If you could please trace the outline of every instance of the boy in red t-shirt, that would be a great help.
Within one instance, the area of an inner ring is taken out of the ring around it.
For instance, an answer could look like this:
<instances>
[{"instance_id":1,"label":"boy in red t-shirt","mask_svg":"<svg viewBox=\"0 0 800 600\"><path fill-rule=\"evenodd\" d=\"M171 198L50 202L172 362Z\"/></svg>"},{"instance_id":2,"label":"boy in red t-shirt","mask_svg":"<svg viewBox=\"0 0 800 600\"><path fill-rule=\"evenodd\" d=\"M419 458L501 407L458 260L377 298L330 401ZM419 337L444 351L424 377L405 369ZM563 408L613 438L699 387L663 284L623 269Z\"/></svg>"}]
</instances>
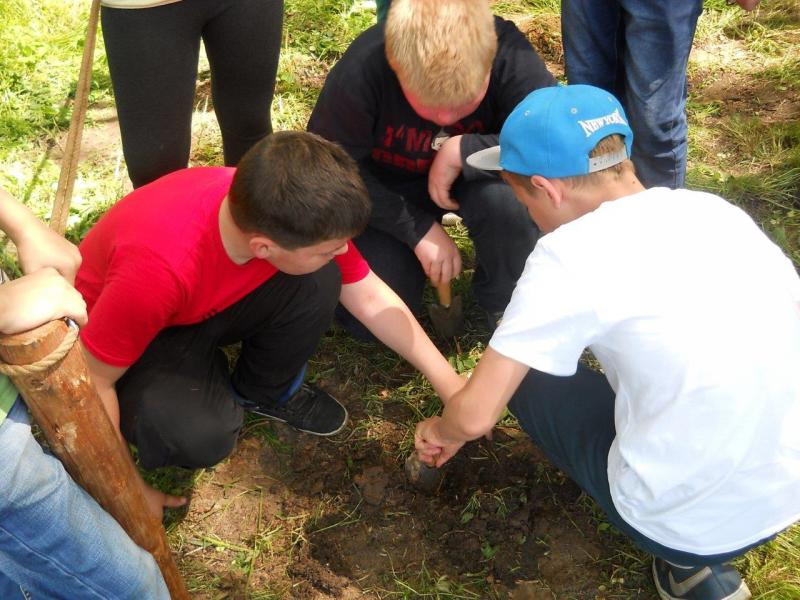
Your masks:
<instances>
[{"instance_id":1,"label":"boy in red t-shirt","mask_svg":"<svg viewBox=\"0 0 800 600\"><path fill-rule=\"evenodd\" d=\"M141 463L146 469L165 466L204 467L217 463L232 452L246 409L286 422L310 434L333 435L345 427L347 410L317 386L301 384L305 365L329 325L339 301L376 336L419 369L445 399L461 386L460 378L434 346L401 300L372 271L349 240L366 226L371 206L355 162L337 145L305 132L281 132L264 139L246 154L237 168L193 168L177 171L135 191L115 205L88 234L80 247L84 261L75 284L87 301L90 319L82 334L93 379L113 421L127 440L137 446ZM146 488L154 512L186 501ZM221 346L242 342L241 353L231 376Z\"/></svg>"}]
</instances>

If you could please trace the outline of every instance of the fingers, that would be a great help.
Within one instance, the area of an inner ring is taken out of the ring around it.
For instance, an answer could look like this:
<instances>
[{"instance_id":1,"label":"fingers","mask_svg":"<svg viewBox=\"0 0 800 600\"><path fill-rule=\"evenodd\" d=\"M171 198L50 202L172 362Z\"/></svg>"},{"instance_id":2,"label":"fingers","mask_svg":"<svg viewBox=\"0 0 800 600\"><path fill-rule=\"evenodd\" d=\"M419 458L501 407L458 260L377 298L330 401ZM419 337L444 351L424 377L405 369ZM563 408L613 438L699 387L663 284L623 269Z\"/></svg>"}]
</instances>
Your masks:
<instances>
[{"instance_id":1,"label":"fingers","mask_svg":"<svg viewBox=\"0 0 800 600\"><path fill-rule=\"evenodd\" d=\"M175 496L164 493L143 482L143 492L150 512L160 520L163 518L163 508L177 508L183 506L187 503L187 498L182 496Z\"/></svg>"},{"instance_id":2,"label":"fingers","mask_svg":"<svg viewBox=\"0 0 800 600\"><path fill-rule=\"evenodd\" d=\"M454 199L450 197L450 190L455 178L451 179L448 175L444 175L435 173L430 173L428 183L428 191L431 198L436 205L446 210L457 210L460 206Z\"/></svg>"},{"instance_id":3,"label":"fingers","mask_svg":"<svg viewBox=\"0 0 800 600\"><path fill-rule=\"evenodd\" d=\"M439 454L435 461L435 466L438 468L442 466L451 458L457 453L461 446L456 447L449 447L451 448L444 447Z\"/></svg>"},{"instance_id":4,"label":"fingers","mask_svg":"<svg viewBox=\"0 0 800 600\"><path fill-rule=\"evenodd\" d=\"M70 286L66 291L68 298L66 298L63 307L64 317L68 317L74 321L80 327L86 326L88 320L88 316L86 304L79 292Z\"/></svg>"},{"instance_id":5,"label":"fingers","mask_svg":"<svg viewBox=\"0 0 800 600\"><path fill-rule=\"evenodd\" d=\"M188 499L184 496L175 496L167 494L164 494L164 502L163 506L166 508L177 508L186 505Z\"/></svg>"},{"instance_id":6,"label":"fingers","mask_svg":"<svg viewBox=\"0 0 800 600\"><path fill-rule=\"evenodd\" d=\"M2 309L0 316L0 332L11 334L26 331L53 320L69 317L82 327L88 320L85 302L82 297L54 268L46 267L3 285L0 289L0 305Z\"/></svg>"},{"instance_id":7,"label":"fingers","mask_svg":"<svg viewBox=\"0 0 800 600\"><path fill-rule=\"evenodd\" d=\"M49 299L53 313L52 318L56 319L64 317L70 318L80 326L84 326L88 320L86 304L80 293L59 273L48 266L35 276L43 280L43 286L38 293L41 300Z\"/></svg>"},{"instance_id":8,"label":"fingers","mask_svg":"<svg viewBox=\"0 0 800 600\"><path fill-rule=\"evenodd\" d=\"M434 452L423 452L417 451L417 454L420 460L421 461L431 467L435 466L438 457L441 453L441 449L438 449Z\"/></svg>"},{"instance_id":9,"label":"fingers","mask_svg":"<svg viewBox=\"0 0 800 600\"><path fill-rule=\"evenodd\" d=\"M433 260L429 265L427 271L426 269L426 274L431 281L434 286L439 285L442 281L442 269L443 265L441 261Z\"/></svg>"},{"instance_id":10,"label":"fingers","mask_svg":"<svg viewBox=\"0 0 800 600\"><path fill-rule=\"evenodd\" d=\"M429 185L429 194L436 205L445 210L458 210L460 206L449 194L449 188L436 187L432 182Z\"/></svg>"}]
</instances>

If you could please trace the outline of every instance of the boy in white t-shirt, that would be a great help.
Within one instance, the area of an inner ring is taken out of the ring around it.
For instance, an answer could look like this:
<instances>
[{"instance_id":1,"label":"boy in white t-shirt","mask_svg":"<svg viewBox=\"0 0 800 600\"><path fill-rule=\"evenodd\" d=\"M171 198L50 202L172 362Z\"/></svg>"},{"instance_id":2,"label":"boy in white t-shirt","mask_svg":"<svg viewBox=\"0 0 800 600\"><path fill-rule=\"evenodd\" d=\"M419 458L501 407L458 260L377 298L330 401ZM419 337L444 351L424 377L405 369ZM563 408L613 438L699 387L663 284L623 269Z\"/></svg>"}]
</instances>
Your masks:
<instances>
[{"instance_id":1,"label":"boy in white t-shirt","mask_svg":"<svg viewBox=\"0 0 800 600\"><path fill-rule=\"evenodd\" d=\"M596 87L577 85L535 90L512 112L502 129L499 146L471 155L470 165L499 171L545 235L530 256L502 322L467 385L449 401L441 417L430 418L416 426L416 447L427 463L442 465L468 440L478 438L491 429L507 404L531 438L604 509L610 521L655 557L652 571L661 599L744 600L751 594L735 569L723 563L768 540L800 518L800 308L800 280L792 264L745 213L715 195L685 190L645 189L635 175L630 157L632 134L622 107L614 97ZM592 372L577 363L588 346L606 374Z\"/></svg>"}]
</instances>

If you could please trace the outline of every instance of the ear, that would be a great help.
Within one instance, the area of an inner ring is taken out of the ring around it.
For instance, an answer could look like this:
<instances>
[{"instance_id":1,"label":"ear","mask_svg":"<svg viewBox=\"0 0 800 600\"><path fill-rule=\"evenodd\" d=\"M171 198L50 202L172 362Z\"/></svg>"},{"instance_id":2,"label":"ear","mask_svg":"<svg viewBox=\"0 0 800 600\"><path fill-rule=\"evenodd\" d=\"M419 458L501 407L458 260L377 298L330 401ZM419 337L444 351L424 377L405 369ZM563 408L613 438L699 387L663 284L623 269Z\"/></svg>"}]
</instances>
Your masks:
<instances>
[{"instance_id":1,"label":"ear","mask_svg":"<svg viewBox=\"0 0 800 600\"><path fill-rule=\"evenodd\" d=\"M277 245L274 241L264 235L254 234L248 239L248 246L251 253L255 258L266 260L270 258L274 252Z\"/></svg>"},{"instance_id":2,"label":"ear","mask_svg":"<svg viewBox=\"0 0 800 600\"><path fill-rule=\"evenodd\" d=\"M530 180L532 185L536 188L544 191L547 195L553 207L559 209L566 196L566 187L561 179L548 179L539 175L533 175Z\"/></svg>"}]
</instances>

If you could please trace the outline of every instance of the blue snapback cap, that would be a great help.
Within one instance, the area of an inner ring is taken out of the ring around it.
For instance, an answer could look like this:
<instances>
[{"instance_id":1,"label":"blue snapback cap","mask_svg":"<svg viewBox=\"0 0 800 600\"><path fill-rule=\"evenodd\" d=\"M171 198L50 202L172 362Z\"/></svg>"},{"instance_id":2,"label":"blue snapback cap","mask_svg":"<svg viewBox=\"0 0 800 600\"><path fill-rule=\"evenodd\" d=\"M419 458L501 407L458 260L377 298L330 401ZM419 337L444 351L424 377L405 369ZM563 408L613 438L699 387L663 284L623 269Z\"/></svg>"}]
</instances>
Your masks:
<instances>
[{"instance_id":1,"label":"blue snapback cap","mask_svg":"<svg viewBox=\"0 0 800 600\"><path fill-rule=\"evenodd\" d=\"M474 153L467 158L467 164L483 170L503 170L527 176L538 175L549 178L559 178L584 175L610 167L630 157L633 135L621 104L611 93L596 87L587 85L560 85L534 90L510 113L500 132L500 145ZM626 149L590 159L589 155L600 140L612 134L624 136Z\"/></svg>"}]
</instances>

